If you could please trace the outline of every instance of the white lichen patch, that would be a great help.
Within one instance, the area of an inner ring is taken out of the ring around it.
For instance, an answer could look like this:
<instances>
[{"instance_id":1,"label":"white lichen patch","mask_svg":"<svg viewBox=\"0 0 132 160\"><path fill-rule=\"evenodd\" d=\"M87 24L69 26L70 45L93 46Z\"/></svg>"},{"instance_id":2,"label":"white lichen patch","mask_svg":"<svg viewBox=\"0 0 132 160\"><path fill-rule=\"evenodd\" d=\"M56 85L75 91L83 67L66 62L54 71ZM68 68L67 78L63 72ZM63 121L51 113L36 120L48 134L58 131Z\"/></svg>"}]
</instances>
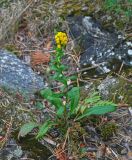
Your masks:
<instances>
[{"instance_id":1,"label":"white lichen patch","mask_svg":"<svg viewBox=\"0 0 132 160\"><path fill-rule=\"evenodd\" d=\"M131 47L132 47L132 42L126 42L127 45Z\"/></svg>"},{"instance_id":2,"label":"white lichen patch","mask_svg":"<svg viewBox=\"0 0 132 160\"><path fill-rule=\"evenodd\" d=\"M110 69L109 69L105 66L104 65L103 69L105 73L107 73L111 71Z\"/></svg>"},{"instance_id":3,"label":"white lichen patch","mask_svg":"<svg viewBox=\"0 0 132 160\"><path fill-rule=\"evenodd\" d=\"M128 55L131 56L132 56L132 50L130 48L128 51Z\"/></svg>"}]
</instances>

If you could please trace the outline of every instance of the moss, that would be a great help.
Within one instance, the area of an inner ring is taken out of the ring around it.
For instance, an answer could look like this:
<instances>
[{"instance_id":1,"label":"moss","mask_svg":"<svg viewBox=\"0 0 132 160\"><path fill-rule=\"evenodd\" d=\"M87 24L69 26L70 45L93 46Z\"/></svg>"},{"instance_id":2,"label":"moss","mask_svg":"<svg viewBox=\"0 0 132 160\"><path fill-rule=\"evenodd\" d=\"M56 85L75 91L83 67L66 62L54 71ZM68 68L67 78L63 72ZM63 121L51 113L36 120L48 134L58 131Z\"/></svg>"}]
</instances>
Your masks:
<instances>
[{"instance_id":1,"label":"moss","mask_svg":"<svg viewBox=\"0 0 132 160\"><path fill-rule=\"evenodd\" d=\"M120 30L124 30L122 29L126 26L125 25L124 21L118 20L115 22L116 27Z\"/></svg>"},{"instance_id":2,"label":"moss","mask_svg":"<svg viewBox=\"0 0 132 160\"><path fill-rule=\"evenodd\" d=\"M105 124L100 127L101 135L103 139L103 140L107 140L111 137L114 136L112 135L116 133L118 128L116 124L111 122L106 124Z\"/></svg>"},{"instance_id":3,"label":"moss","mask_svg":"<svg viewBox=\"0 0 132 160\"><path fill-rule=\"evenodd\" d=\"M108 26L112 24L118 29L120 30L124 29L125 25L128 23L130 18L132 14L131 15L131 10L128 5L128 8L127 5L128 1L124 3L126 3L126 5L123 5L122 6L122 2L123 1L114 3L114 1L106 0L105 2L101 0L93 0L95 1L88 0L84 0L84 1L80 3L80 1L76 2L77 1L70 1L66 0L63 4L64 5L60 8L58 10L60 16L64 16L64 17L68 15L68 14L75 15L80 15L91 16L95 18L100 20L101 23L104 23L102 19L102 16L106 15L108 17L112 17L112 20L109 21L107 18L107 24ZM83 6L88 7L88 9L82 12ZM120 20L119 18L120 16Z\"/></svg>"},{"instance_id":4,"label":"moss","mask_svg":"<svg viewBox=\"0 0 132 160\"><path fill-rule=\"evenodd\" d=\"M116 93L115 98L117 103L120 102L126 103L127 104L132 105L132 100L131 102L132 98L132 84L130 83L128 83L128 81L121 78L119 79L119 83L117 87L118 88Z\"/></svg>"},{"instance_id":5,"label":"moss","mask_svg":"<svg viewBox=\"0 0 132 160\"><path fill-rule=\"evenodd\" d=\"M80 148L81 142L82 144L81 139L82 135L86 135L87 134L85 130L81 125L79 122L77 122L73 124L72 125L69 136L70 139L68 140L70 140L69 147L72 153L72 156L75 157L81 158L84 157L86 152L81 152Z\"/></svg>"}]
</instances>

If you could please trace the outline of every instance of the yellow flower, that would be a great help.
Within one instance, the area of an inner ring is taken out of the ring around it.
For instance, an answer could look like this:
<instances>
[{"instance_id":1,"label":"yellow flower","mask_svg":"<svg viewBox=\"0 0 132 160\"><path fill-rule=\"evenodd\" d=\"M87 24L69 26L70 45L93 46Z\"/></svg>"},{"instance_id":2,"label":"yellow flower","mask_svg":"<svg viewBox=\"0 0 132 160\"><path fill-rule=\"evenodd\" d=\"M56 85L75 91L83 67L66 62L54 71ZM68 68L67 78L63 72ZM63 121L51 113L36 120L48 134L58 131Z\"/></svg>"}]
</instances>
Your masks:
<instances>
[{"instance_id":1,"label":"yellow flower","mask_svg":"<svg viewBox=\"0 0 132 160\"><path fill-rule=\"evenodd\" d=\"M58 43L57 48L61 48L61 45L59 44Z\"/></svg>"},{"instance_id":2,"label":"yellow flower","mask_svg":"<svg viewBox=\"0 0 132 160\"><path fill-rule=\"evenodd\" d=\"M58 48L62 48L61 47L66 45L68 42L68 38L66 34L67 33L62 32L58 32L55 36L55 40Z\"/></svg>"}]
</instances>

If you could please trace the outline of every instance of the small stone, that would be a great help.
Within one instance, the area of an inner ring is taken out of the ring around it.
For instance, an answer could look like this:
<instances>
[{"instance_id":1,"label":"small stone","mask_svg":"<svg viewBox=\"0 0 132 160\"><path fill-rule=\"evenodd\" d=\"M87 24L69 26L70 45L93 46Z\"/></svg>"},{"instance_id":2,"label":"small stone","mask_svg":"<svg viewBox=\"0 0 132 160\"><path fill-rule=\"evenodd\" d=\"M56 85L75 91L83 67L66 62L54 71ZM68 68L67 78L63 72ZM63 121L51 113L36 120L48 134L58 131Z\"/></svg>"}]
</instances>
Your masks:
<instances>
[{"instance_id":1,"label":"small stone","mask_svg":"<svg viewBox=\"0 0 132 160\"><path fill-rule=\"evenodd\" d=\"M61 133L57 130L59 129L54 129L56 128L52 129L49 131L50 136L54 137L52 138L57 138L60 134Z\"/></svg>"},{"instance_id":2,"label":"small stone","mask_svg":"<svg viewBox=\"0 0 132 160\"><path fill-rule=\"evenodd\" d=\"M91 146L93 147L87 147L87 152L97 152L97 147Z\"/></svg>"},{"instance_id":3,"label":"small stone","mask_svg":"<svg viewBox=\"0 0 132 160\"><path fill-rule=\"evenodd\" d=\"M112 88L117 88L115 87L119 84L119 80L115 78L111 77L106 77L108 78L104 79L98 87L98 89L104 99L108 99L110 95L111 94L113 94L111 92Z\"/></svg>"},{"instance_id":4,"label":"small stone","mask_svg":"<svg viewBox=\"0 0 132 160\"><path fill-rule=\"evenodd\" d=\"M128 152L126 148L125 147L122 151L121 149L121 155L126 155Z\"/></svg>"},{"instance_id":5,"label":"small stone","mask_svg":"<svg viewBox=\"0 0 132 160\"><path fill-rule=\"evenodd\" d=\"M132 47L132 43L130 42L126 42L127 45L131 47Z\"/></svg>"}]
</instances>

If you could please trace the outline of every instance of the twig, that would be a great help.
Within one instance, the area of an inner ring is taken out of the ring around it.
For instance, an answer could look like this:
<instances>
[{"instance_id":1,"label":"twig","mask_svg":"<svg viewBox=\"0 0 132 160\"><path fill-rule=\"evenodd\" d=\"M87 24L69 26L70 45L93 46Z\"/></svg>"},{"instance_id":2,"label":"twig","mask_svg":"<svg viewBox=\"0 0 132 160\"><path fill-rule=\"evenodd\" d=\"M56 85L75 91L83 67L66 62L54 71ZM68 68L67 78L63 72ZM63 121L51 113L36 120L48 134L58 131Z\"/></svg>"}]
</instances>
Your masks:
<instances>
[{"instance_id":1,"label":"twig","mask_svg":"<svg viewBox=\"0 0 132 160\"><path fill-rule=\"evenodd\" d=\"M90 67L84 68L73 73L72 73L69 75L68 76L74 75L82 72L90 70L98 67L105 63L104 61L103 63L95 64L95 65Z\"/></svg>"},{"instance_id":2,"label":"twig","mask_svg":"<svg viewBox=\"0 0 132 160\"><path fill-rule=\"evenodd\" d=\"M68 128L66 135L66 137L62 147L62 150L64 150L66 143L70 130L70 128Z\"/></svg>"},{"instance_id":3,"label":"twig","mask_svg":"<svg viewBox=\"0 0 132 160\"><path fill-rule=\"evenodd\" d=\"M118 74L120 74L124 64L123 61L119 70Z\"/></svg>"},{"instance_id":4,"label":"twig","mask_svg":"<svg viewBox=\"0 0 132 160\"><path fill-rule=\"evenodd\" d=\"M127 81L127 82L132 83L132 80L126 78L121 75L117 74L119 73L113 73L115 74L121 78Z\"/></svg>"},{"instance_id":5,"label":"twig","mask_svg":"<svg viewBox=\"0 0 132 160\"><path fill-rule=\"evenodd\" d=\"M110 148L111 151L117 159L117 160L121 160L117 157L119 156Z\"/></svg>"}]
</instances>

